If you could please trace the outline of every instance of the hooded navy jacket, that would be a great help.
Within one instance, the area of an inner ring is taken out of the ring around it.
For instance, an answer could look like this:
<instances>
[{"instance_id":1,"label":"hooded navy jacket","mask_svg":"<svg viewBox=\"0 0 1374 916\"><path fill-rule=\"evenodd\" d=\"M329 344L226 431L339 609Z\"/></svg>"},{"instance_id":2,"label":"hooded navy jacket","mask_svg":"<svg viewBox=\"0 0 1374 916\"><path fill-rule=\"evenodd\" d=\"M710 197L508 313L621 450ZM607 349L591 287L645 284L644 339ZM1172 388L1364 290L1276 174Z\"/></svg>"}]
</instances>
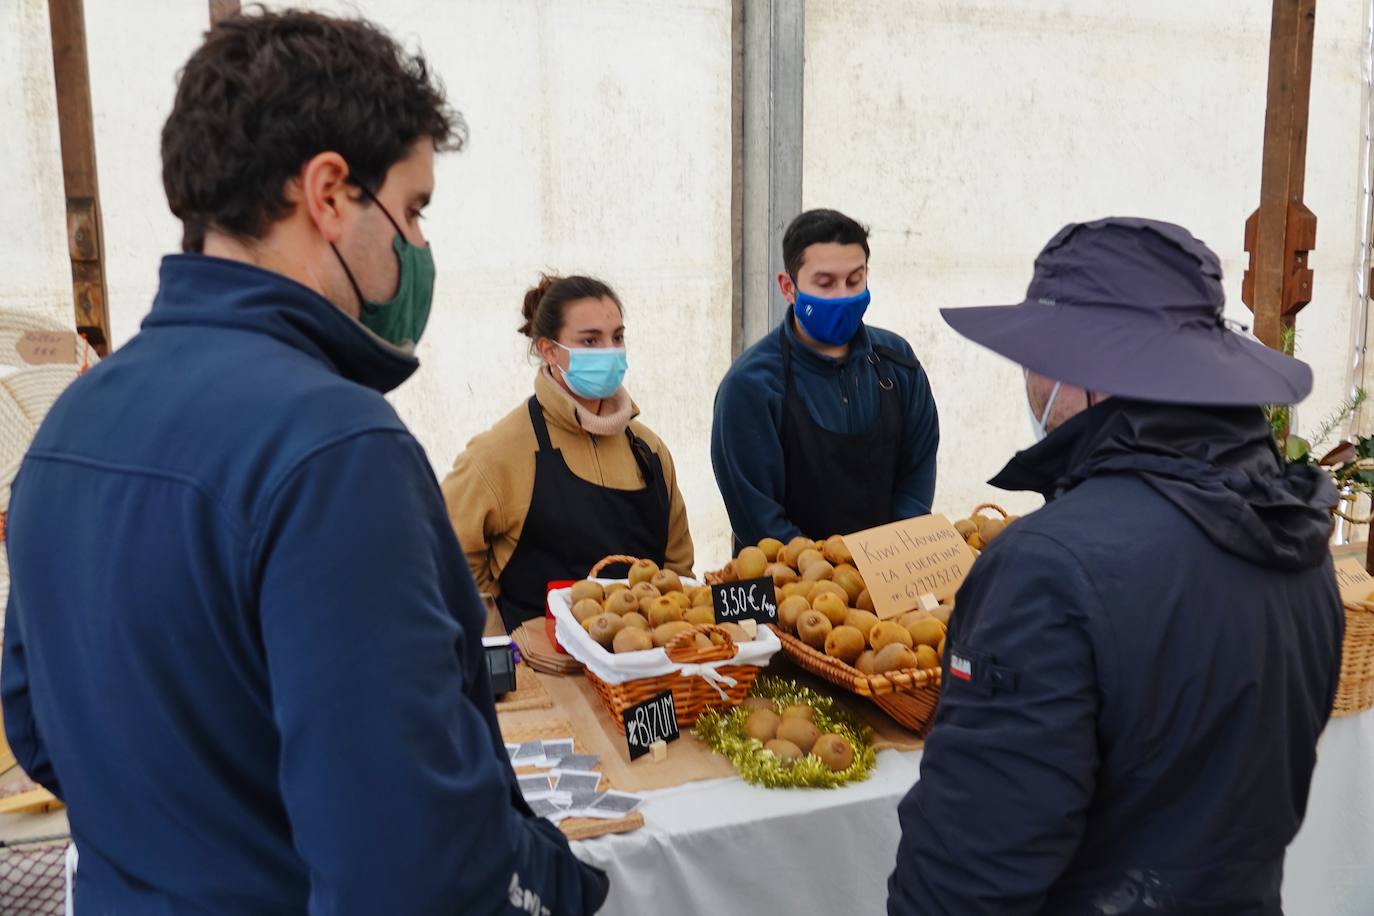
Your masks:
<instances>
[{"instance_id":1,"label":"hooded navy jacket","mask_svg":"<svg viewBox=\"0 0 1374 916\"><path fill-rule=\"evenodd\" d=\"M958 595L948 635L941 702L922 762L920 780L899 806L902 835L887 908L892 916L952 916L956 914L1169 914L1271 916L1279 914L1283 858L1305 812L1318 739L1332 707L1339 671L1344 620L1328 545L1336 493L1321 471L1282 463L1261 410L1175 407L1111 399L1071 420L1040 444L1016 457L993 484L1046 494L1048 505L1010 526L979 559Z\"/></svg>"},{"instance_id":2,"label":"hooded navy jacket","mask_svg":"<svg viewBox=\"0 0 1374 916\"><path fill-rule=\"evenodd\" d=\"M8 528L12 580L1 674L7 735L24 769L66 802L80 859L75 899L82 914L319 914L590 913L605 899L605 877L576 861L562 835L520 801L498 728L480 644L485 617L425 454L381 395L404 381L418 366L315 293L279 275L231 261L185 254L164 259L158 296L139 336L69 387L43 423L14 484Z\"/></svg>"}]
</instances>

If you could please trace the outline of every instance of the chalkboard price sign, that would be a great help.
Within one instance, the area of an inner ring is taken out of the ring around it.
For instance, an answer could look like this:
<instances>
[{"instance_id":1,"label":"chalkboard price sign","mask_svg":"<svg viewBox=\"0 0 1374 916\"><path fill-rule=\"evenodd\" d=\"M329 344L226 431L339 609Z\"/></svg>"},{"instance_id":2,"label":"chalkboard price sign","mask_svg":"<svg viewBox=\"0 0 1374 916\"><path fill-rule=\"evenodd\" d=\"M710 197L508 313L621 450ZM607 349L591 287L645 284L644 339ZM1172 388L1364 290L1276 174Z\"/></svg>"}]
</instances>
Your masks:
<instances>
[{"instance_id":1,"label":"chalkboard price sign","mask_svg":"<svg viewBox=\"0 0 1374 916\"><path fill-rule=\"evenodd\" d=\"M756 621L761 624L777 622L777 602L773 578L768 576L755 579L711 585L715 616L718 623L734 622L747 619Z\"/></svg>"},{"instance_id":2,"label":"chalkboard price sign","mask_svg":"<svg viewBox=\"0 0 1374 916\"><path fill-rule=\"evenodd\" d=\"M649 752L652 744L660 740L670 742L679 739L675 705L671 691L664 691L625 710L623 715L629 758L633 760Z\"/></svg>"}]
</instances>

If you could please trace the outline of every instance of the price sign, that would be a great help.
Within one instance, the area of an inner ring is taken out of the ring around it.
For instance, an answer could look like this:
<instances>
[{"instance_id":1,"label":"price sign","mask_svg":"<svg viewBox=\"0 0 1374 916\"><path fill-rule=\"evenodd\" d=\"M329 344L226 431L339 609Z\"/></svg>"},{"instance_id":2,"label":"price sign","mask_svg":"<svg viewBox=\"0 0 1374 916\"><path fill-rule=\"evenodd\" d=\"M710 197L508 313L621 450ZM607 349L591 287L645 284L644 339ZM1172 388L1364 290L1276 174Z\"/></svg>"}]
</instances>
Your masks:
<instances>
[{"instance_id":1,"label":"price sign","mask_svg":"<svg viewBox=\"0 0 1374 916\"><path fill-rule=\"evenodd\" d=\"M624 714L625 733L630 761L649 752L652 744L660 740L671 742L679 738L675 706L671 691L664 691L627 709Z\"/></svg>"},{"instance_id":2,"label":"price sign","mask_svg":"<svg viewBox=\"0 0 1374 916\"><path fill-rule=\"evenodd\" d=\"M722 623L748 619L763 623L777 622L777 604L776 593L773 578L765 576L755 579L712 585L711 589L716 621Z\"/></svg>"},{"instance_id":3,"label":"price sign","mask_svg":"<svg viewBox=\"0 0 1374 916\"><path fill-rule=\"evenodd\" d=\"M1337 563L1335 569L1339 590L1344 601L1363 601L1369 599L1374 592L1374 581L1358 559L1348 558Z\"/></svg>"},{"instance_id":4,"label":"price sign","mask_svg":"<svg viewBox=\"0 0 1374 916\"><path fill-rule=\"evenodd\" d=\"M913 518L844 536L845 543L866 583L879 619L888 619L919 607L921 596L931 594L938 600L946 600L958 590L974 561L974 553L944 516L932 515Z\"/></svg>"},{"instance_id":5,"label":"price sign","mask_svg":"<svg viewBox=\"0 0 1374 916\"><path fill-rule=\"evenodd\" d=\"M76 336L73 332L57 331L29 331L22 335L16 345L16 349L21 358L30 365L54 364L76 364Z\"/></svg>"}]
</instances>

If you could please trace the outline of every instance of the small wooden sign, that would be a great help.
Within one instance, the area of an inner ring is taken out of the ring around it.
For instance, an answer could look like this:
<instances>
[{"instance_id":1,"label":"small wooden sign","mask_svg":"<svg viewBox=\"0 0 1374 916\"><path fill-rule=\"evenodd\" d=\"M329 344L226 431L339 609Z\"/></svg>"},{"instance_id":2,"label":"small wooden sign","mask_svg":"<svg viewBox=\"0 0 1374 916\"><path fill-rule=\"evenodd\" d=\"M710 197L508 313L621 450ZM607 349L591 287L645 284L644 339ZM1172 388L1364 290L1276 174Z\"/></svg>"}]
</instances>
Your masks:
<instances>
[{"instance_id":1,"label":"small wooden sign","mask_svg":"<svg viewBox=\"0 0 1374 916\"><path fill-rule=\"evenodd\" d=\"M759 623L777 622L777 601L774 581L770 576L755 579L711 585L711 590L716 622L721 623L753 620Z\"/></svg>"},{"instance_id":2,"label":"small wooden sign","mask_svg":"<svg viewBox=\"0 0 1374 916\"><path fill-rule=\"evenodd\" d=\"M933 595L938 601L945 601L956 593L972 565L976 555L943 515L930 515L905 520L844 536L844 541L865 581L879 618L888 619L918 608L922 595Z\"/></svg>"},{"instance_id":3,"label":"small wooden sign","mask_svg":"<svg viewBox=\"0 0 1374 916\"><path fill-rule=\"evenodd\" d=\"M650 752L653 744L658 741L676 741L679 737L675 706L671 691L665 691L626 709L623 716L629 757L632 761Z\"/></svg>"},{"instance_id":4,"label":"small wooden sign","mask_svg":"<svg viewBox=\"0 0 1374 916\"><path fill-rule=\"evenodd\" d=\"M77 338L74 332L64 331L30 331L23 334L16 344L16 350L21 359L30 365L55 364L74 365L77 361Z\"/></svg>"},{"instance_id":5,"label":"small wooden sign","mask_svg":"<svg viewBox=\"0 0 1374 916\"><path fill-rule=\"evenodd\" d=\"M1337 562L1335 566L1336 577L1341 596L1343 601L1368 601L1374 593L1374 579L1366 570L1361 562L1355 558L1347 558Z\"/></svg>"}]
</instances>

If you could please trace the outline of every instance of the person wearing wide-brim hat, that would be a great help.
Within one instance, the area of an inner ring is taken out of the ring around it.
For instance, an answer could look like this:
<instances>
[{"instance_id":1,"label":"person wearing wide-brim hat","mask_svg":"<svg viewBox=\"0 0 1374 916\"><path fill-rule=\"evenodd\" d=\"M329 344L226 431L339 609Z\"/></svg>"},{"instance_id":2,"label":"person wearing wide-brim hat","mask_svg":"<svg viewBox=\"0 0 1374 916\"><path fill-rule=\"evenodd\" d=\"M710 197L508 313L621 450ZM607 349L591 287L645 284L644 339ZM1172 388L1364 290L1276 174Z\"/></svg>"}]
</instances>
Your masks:
<instances>
[{"instance_id":1,"label":"person wearing wide-brim hat","mask_svg":"<svg viewBox=\"0 0 1374 916\"><path fill-rule=\"evenodd\" d=\"M1284 852L1302 821L1318 740L1331 708L1339 674L1343 621L1328 545L1336 490L1320 470L1283 461L1261 405L1298 403L1311 391L1310 368L1229 328L1222 317L1221 269L1216 255L1181 227L1151 220L1117 218L1067 226L1039 254L1026 300L1016 305L944 310L946 321L963 335L1024 366L1032 419L1044 440L1015 456L992 483L1000 488L1041 492L1048 505L1008 527L983 553L958 594L947 637L941 704L925 749L920 780L898 807L903 833L889 888L889 914L1142 912L1279 914Z\"/></svg>"}]
</instances>

